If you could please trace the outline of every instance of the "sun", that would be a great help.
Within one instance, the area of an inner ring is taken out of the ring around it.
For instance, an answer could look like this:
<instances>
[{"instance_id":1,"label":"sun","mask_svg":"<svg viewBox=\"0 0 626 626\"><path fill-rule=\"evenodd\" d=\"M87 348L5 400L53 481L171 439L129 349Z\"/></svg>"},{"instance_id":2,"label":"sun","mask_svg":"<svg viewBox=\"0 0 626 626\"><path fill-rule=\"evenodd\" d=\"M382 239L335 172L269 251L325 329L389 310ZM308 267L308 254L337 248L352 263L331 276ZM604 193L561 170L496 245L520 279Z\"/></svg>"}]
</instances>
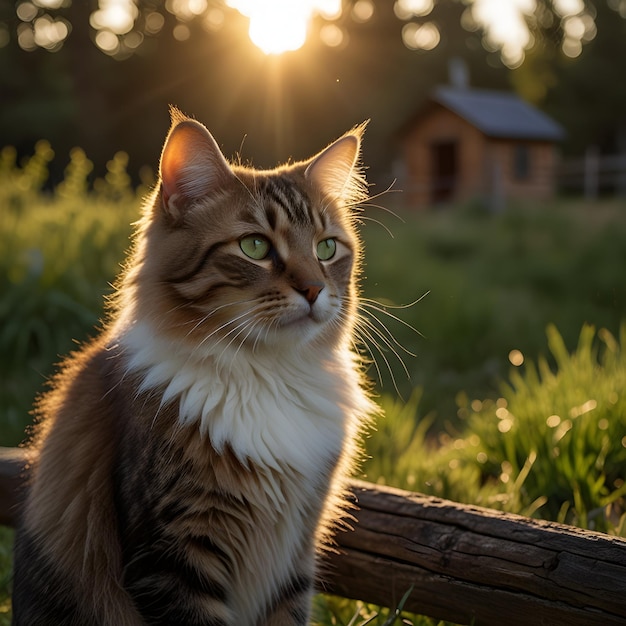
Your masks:
<instances>
[{"instance_id":1,"label":"sun","mask_svg":"<svg viewBox=\"0 0 626 626\"><path fill-rule=\"evenodd\" d=\"M306 40L309 23L313 15L317 12L327 16L335 16L341 12L341 0L228 0L228 5L250 18L249 35L252 42L265 53L275 55L290 51L296 50L303 46Z\"/></svg>"}]
</instances>

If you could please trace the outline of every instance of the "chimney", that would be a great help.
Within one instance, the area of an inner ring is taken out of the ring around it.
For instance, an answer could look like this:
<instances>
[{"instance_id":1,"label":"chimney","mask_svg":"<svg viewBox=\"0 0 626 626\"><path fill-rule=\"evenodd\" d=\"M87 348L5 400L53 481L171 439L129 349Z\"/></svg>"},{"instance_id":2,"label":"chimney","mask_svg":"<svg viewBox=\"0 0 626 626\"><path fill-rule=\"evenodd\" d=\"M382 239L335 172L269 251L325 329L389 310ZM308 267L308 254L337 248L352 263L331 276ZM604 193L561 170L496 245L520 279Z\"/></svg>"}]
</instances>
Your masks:
<instances>
[{"instance_id":1,"label":"chimney","mask_svg":"<svg viewBox=\"0 0 626 626\"><path fill-rule=\"evenodd\" d=\"M449 81L451 86L455 87L457 89L467 89L469 86L469 71L465 60L459 57L454 57L449 60L448 65Z\"/></svg>"}]
</instances>

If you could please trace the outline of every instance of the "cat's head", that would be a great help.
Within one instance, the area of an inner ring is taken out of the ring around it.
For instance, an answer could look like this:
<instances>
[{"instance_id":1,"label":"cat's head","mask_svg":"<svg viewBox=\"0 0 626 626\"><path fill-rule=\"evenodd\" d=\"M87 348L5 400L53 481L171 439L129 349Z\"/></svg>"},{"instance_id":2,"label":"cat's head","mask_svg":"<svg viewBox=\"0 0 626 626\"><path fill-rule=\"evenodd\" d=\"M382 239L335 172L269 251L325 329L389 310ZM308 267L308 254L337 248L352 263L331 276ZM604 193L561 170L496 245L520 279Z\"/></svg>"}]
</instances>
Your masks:
<instances>
[{"instance_id":1,"label":"cat's head","mask_svg":"<svg viewBox=\"0 0 626 626\"><path fill-rule=\"evenodd\" d=\"M353 129L310 160L263 171L228 163L207 128L174 110L171 128L161 156L159 186L145 216L135 259L137 269L130 272L136 317L148 319L156 332L184 340L204 354L232 349L260 349L305 344L327 347L350 338L357 296L356 276L360 257L360 243L355 230L356 205L364 198L365 187L358 161L363 126Z\"/></svg>"}]
</instances>

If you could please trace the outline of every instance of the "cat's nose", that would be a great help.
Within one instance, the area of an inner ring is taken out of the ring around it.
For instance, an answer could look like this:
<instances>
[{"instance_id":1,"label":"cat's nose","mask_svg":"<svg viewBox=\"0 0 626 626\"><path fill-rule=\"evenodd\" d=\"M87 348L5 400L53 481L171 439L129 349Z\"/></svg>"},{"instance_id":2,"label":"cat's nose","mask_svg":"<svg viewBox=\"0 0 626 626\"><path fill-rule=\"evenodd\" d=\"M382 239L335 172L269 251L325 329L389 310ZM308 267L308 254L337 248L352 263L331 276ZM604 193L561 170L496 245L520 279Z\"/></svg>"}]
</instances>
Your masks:
<instances>
[{"instance_id":1,"label":"cat's nose","mask_svg":"<svg viewBox=\"0 0 626 626\"><path fill-rule=\"evenodd\" d=\"M311 306L317 299L319 294L322 290L324 286L322 283L314 282L295 288L309 303Z\"/></svg>"}]
</instances>

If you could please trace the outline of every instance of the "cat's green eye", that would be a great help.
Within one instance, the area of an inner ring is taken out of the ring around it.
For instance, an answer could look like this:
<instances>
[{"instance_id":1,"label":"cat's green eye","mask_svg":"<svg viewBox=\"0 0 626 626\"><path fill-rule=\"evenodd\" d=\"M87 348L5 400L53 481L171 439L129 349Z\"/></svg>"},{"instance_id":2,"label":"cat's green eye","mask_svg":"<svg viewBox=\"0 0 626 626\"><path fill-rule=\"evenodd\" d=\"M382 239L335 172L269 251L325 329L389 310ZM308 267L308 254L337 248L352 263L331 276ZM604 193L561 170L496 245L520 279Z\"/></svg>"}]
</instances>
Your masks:
<instances>
[{"instance_id":1,"label":"cat's green eye","mask_svg":"<svg viewBox=\"0 0 626 626\"><path fill-rule=\"evenodd\" d=\"M329 260L335 255L337 247L337 243L335 239L329 238L318 243L317 248L317 255L320 260L325 261Z\"/></svg>"},{"instance_id":2,"label":"cat's green eye","mask_svg":"<svg viewBox=\"0 0 626 626\"><path fill-rule=\"evenodd\" d=\"M254 260L262 260L267 256L270 250L271 246L270 242L265 237L258 235L250 235L241 239L239 243L241 249L245 255Z\"/></svg>"}]
</instances>

